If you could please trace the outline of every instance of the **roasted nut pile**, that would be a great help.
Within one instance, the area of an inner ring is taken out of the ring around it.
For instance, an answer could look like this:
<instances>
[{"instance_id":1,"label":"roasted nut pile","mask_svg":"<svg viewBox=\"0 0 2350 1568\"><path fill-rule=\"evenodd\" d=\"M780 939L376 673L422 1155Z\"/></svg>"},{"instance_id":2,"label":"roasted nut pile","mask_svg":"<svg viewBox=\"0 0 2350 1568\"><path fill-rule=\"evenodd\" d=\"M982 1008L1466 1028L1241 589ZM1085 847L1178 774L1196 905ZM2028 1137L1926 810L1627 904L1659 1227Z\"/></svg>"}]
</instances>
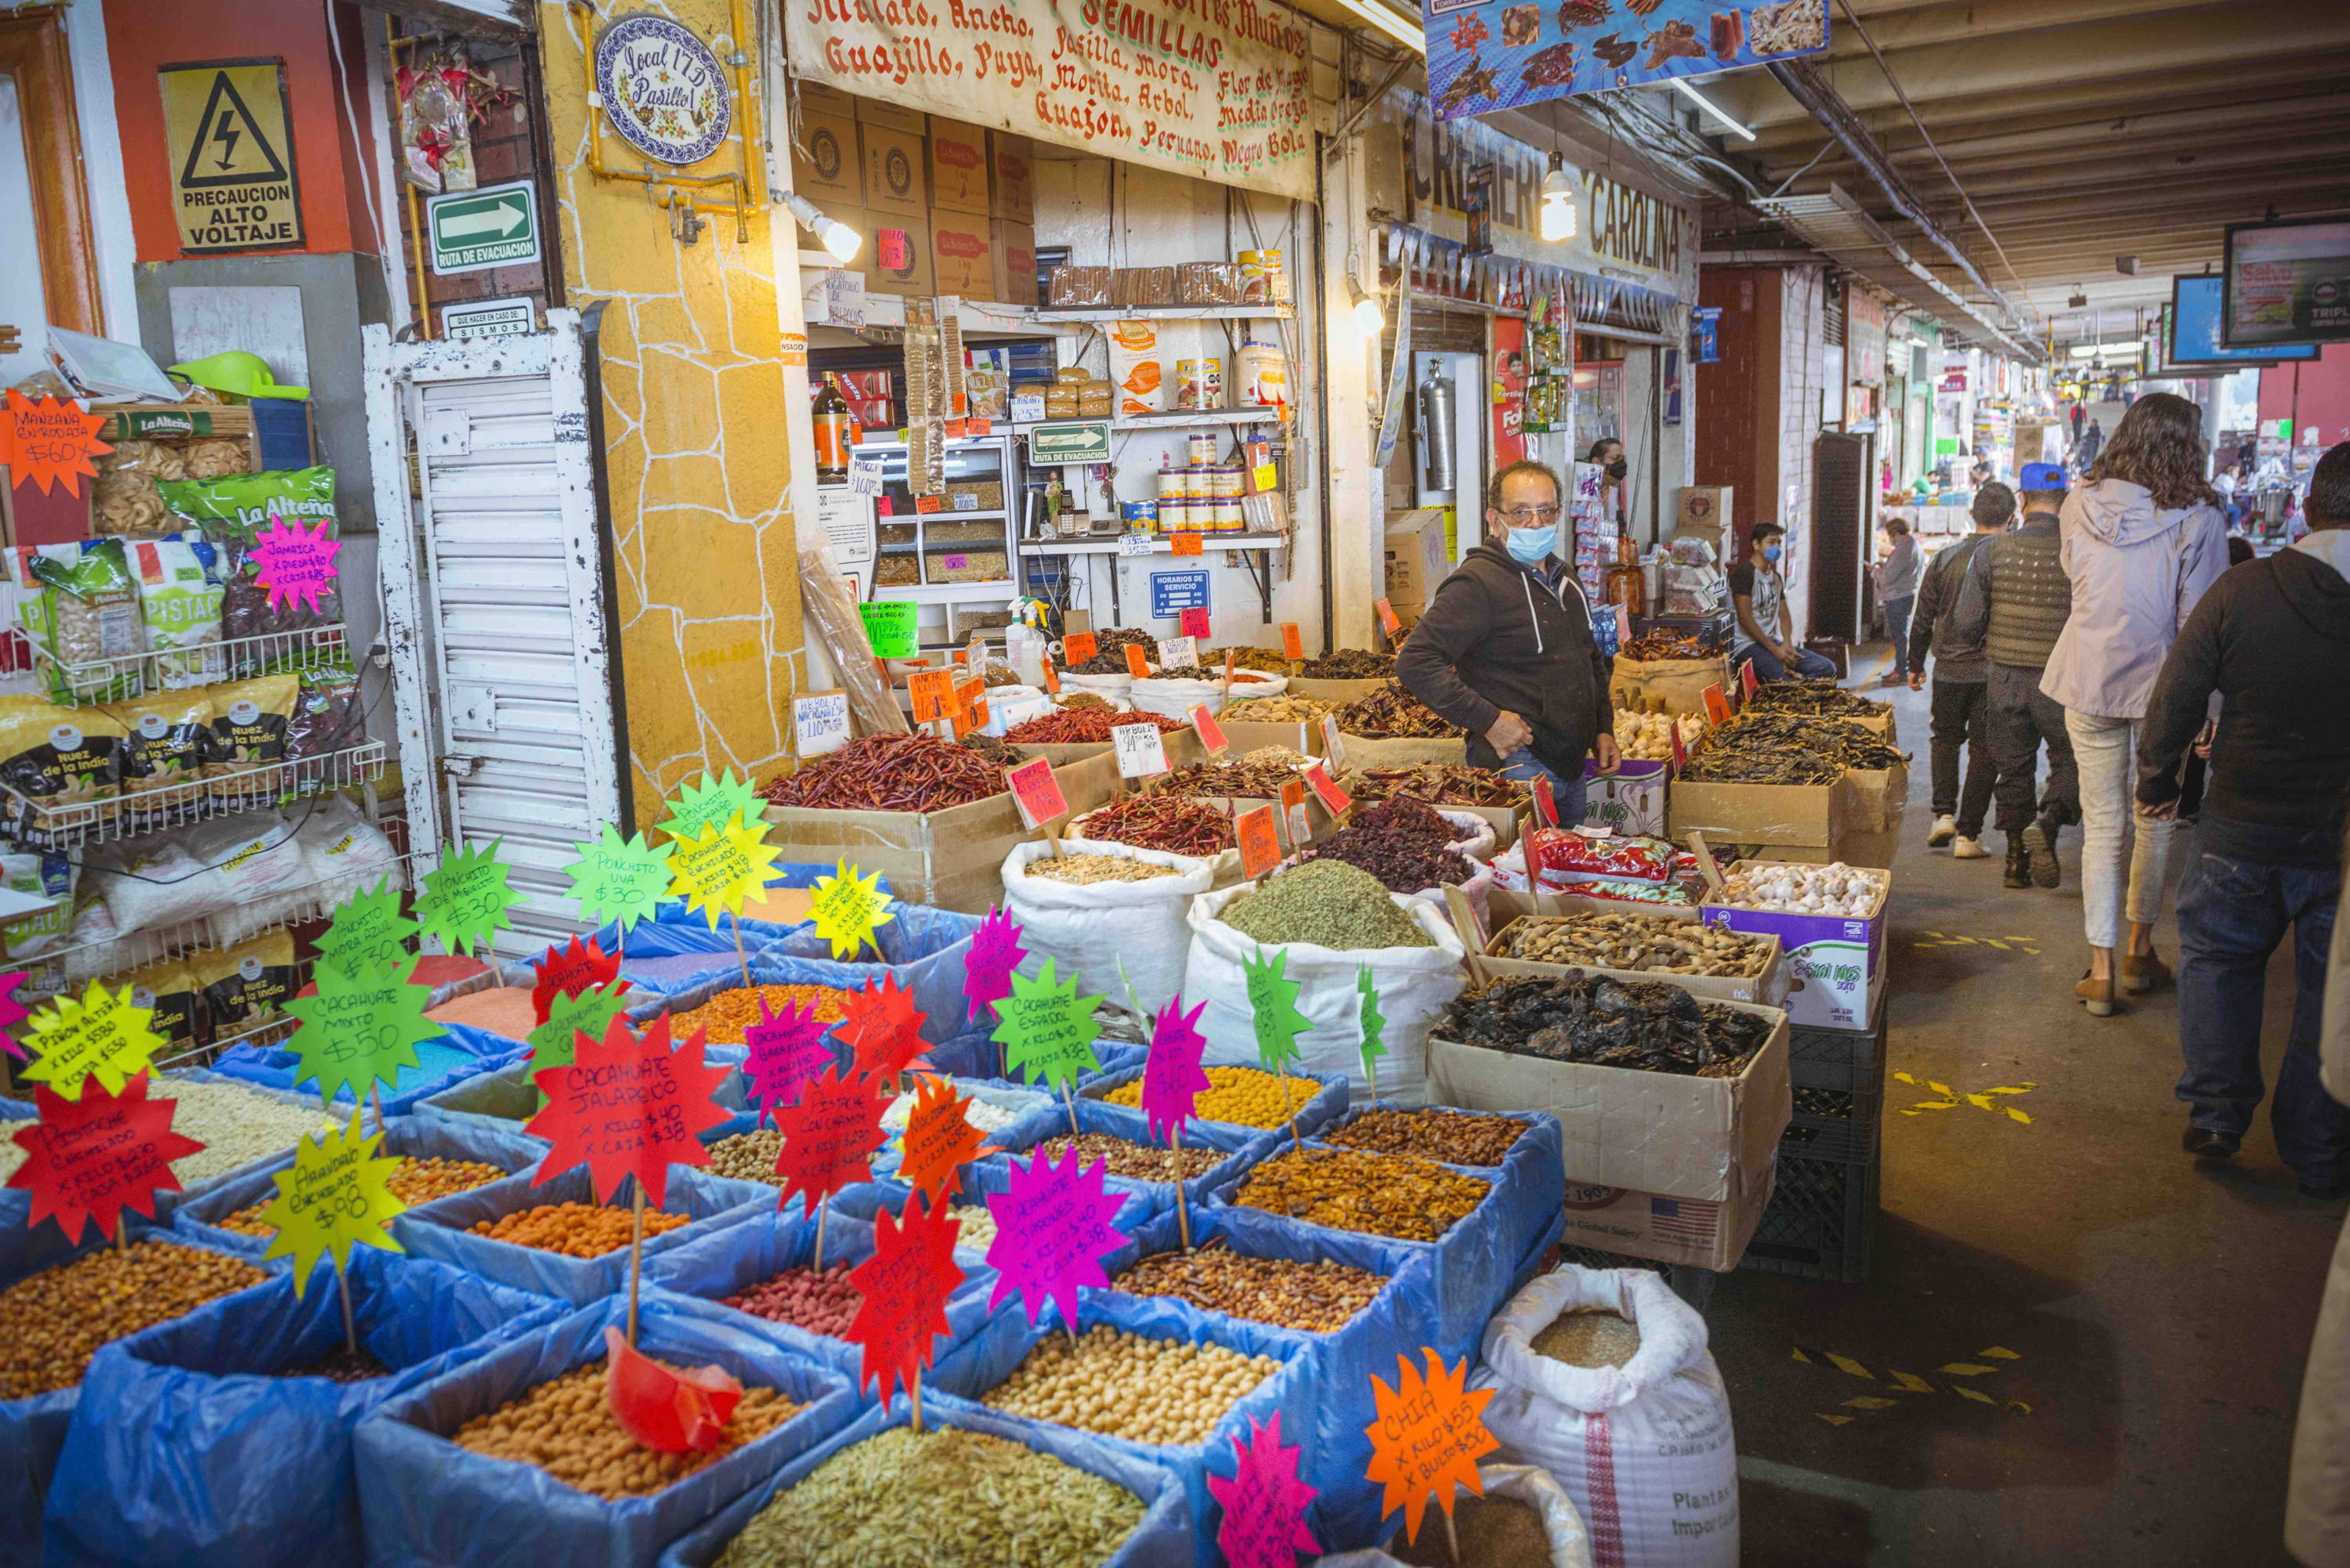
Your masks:
<instances>
[{"instance_id":1,"label":"roasted nut pile","mask_svg":"<svg viewBox=\"0 0 2350 1568\"><path fill-rule=\"evenodd\" d=\"M1348 1149L1286 1151L1250 1172L1232 1201L1338 1230L1418 1241L1436 1241L1486 1198L1491 1183L1421 1159Z\"/></svg>"},{"instance_id":2,"label":"roasted nut pile","mask_svg":"<svg viewBox=\"0 0 2350 1568\"><path fill-rule=\"evenodd\" d=\"M283 1377L321 1377L344 1386L391 1376L393 1370L363 1347L355 1354L345 1346L338 1345L323 1356L281 1368L270 1376Z\"/></svg>"},{"instance_id":3,"label":"roasted nut pile","mask_svg":"<svg viewBox=\"0 0 2350 1568\"><path fill-rule=\"evenodd\" d=\"M951 1210L951 1216L962 1222L956 1244L960 1248L984 1251L996 1237L996 1226L991 1210L980 1205L957 1205Z\"/></svg>"},{"instance_id":4,"label":"roasted nut pile","mask_svg":"<svg viewBox=\"0 0 2350 1568\"><path fill-rule=\"evenodd\" d=\"M1378 1153L1413 1156L1455 1165L1497 1167L1528 1127L1526 1123L1505 1116L1430 1108L1416 1110L1373 1109L1339 1128L1323 1134L1326 1142Z\"/></svg>"},{"instance_id":5,"label":"roasted nut pile","mask_svg":"<svg viewBox=\"0 0 2350 1568\"><path fill-rule=\"evenodd\" d=\"M239 1258L149 1239L122 1251L109 1244L29 1276L0 1292L0 1400L16 1400L77 1385L94 1353L109 1343L182 1315L207 1301L263 1282L268 1274Z\"/></svg>"},{"instance_id":6,"label":"roasted nut pile","mask_svg":"<svg viewBox=\"0 0 2350 1568\"><path fill-rule=\"evenodd\" d=\"M707 1168L712 1175L738 1179L757 1181L780 1188L783 1184L775 1169L781 1146L781 1134L770 1127L728 1136L711 1145L712 1162Z\"/></svg>"},{"instance_id":7,"label":"roasted nut pile","mask_svg":"<svg viewBox=\"0 0 2350 1568\"><path fill-rule=\"evenodd\" d=\"M1228 702L1221 717L1225 722L1289 722L1315 721L1333 711L1336 705L1322 700L1286 694L1277 696L1245 699Z\"/></svg>"},{"instance_id":8,"label":"roasted nut pile","mask_svg":"<svg viewBox=\"0 0 2350 1568\"><path fill-rule=\"evenodd\" d=\"M1174 1151L1104 1134L1087 1133L1078 1135L1061 1134L1045 1140L1039 1147L1042 1152L1056 1161L1072 1147L1078 1151L1080 1168L1089 1168L1097 1159L1107 1161L1108 1174L1148 1182L1167 1182L1175 1162L1170 1154L1179 1157L1183 1179L1188 1180L1205 1174L1229 1157L1225 1152L1211 1148L1182 1147Z\"/></svg>"},{"instance_id":9,"label":"roasted nut pile","mask_svg":"<svg viewBox=\"0 0 2350 1568\"><path fill-rule=\"evenodd\" d=\"M1177 876L1177 868L1120 857L1094 854L1073 853L1061 856L1043 857L1027 863L1024 868L1025 876L1076 884L1089 884L1106 881L1140 881Z\"/></svg>"},{"instance_id":10,"label":"roasted nut pile","mask_svg":"<svg viewBox=\"0 0 2350 1568\"><path fill-rule=\"evenodd\" d=\"M1576 1308L1562 1314L1532 1337L1531 1347L1539 1355L1579 1366L1591 1367L1623 1366L1638 1351L1641 1338L1638 1326L1617 1313L1596 1308Z\"/></svg>"},{"instance_id":11,"label":"roasted nut pile","mask_svg":"<svg viewBox=\"0 0 2350 1568\"><path fill-rule=\"evenodd\" d=\"M761 998L770 1011L779 1014L788 1003L801 1008L813 1007L815 1019L821 1023L836 1023L845 1016L842 1002L847 993L837 989L810 984L771 984L750 988L736 988L721 992L699 1007L671 1016L671 1039L683 1041L698 1030L705 1030L708 1044L743 1044L746 1027L762 1023Z\"/></svg>"},{"instance_id":12,"label":"roasted nut pile","mask_svg":"<svg viewBox=\"0 0 2350 1568\"><path fill-rule=\"evenodd\" d=\"M467 1420L451 1438L459 1446L489 1458L535 1465L568 1486L606 1500L650 1495L710 1465L783 1424L802 1408L772 1387L747 1385L716 1449L668 1454L641 1447L622 1430L607 1402L607 1362L599 1358L535 1387L492 1412Z\"/></svg>"},{"instance_id":13,"label":"roasted nut pile","mask_svg":"<svg viewBox=\"0 0 2350 1568\"><path fill-rule=\"evenodd\" d=\"M1098 1325L1086 1332L1073 1346L1065 1333L1041 1339L1006 1381L983 1397L984 1405L1015 1414L1153 1446L1188 1447L1205 1441L1232 1405L1280 1369L1273 1358L1246 1355L1218 1345L1157 1339Z\"/></svg>"},{"instance_id":14,"label":"roasted nut pile","mask_svg":"<svg viewBox=\"0 0 2350 1568\"><path fill-rule=\"evenodd\" d=\"M1170 1251L1143 1258L1113 1281L1113 1288L1132 1295L1176 1297L1210 1311L1308 1332L1329 1333L1341 1328L1372 1303L1389 1277L1328 1261L1310 1262L1240 1254L1213 1242L1188 1252Z\"/></svg>"},{"instance_id":15,"label":"roasted nut pile","mask_svg":"<svg viewBox=\"0 0 2350 1568\"><path fill-rule=\"evenodd\" d=\"M1520 918L1499 934L1487 950L1495 958L1699 976L1758 977L1768 963L1772 943L1767 937L1744 934L1709 923L1634 912L1582 914Z\"/></svg>"},{"instance_id":16,"label":"roasted nut pile","mask_svg":"<svg viewBox=\"0 0 2350 1568\"><path fill-rule=\"evenodd\" d=\"M839 1451L754 1516L716 1561L715 1568L1093 1568L1112 1557L1145 1515L1142 1501L1113 1483L1008 1439L960 1428L933 1428L920 1434L900 1425Z\"/></svg>"},{"instance_id":17,"label":"roasted nut pile","mask_svg":"<svg viewBox=\"0 0 2350 1568\"><path fill-rule=\"evenodd\" d=\"M1248 1067L1215 1065L1204 1068L1211 1087L1197 1094L1193 1112L1202 1119L1263 1128L1281 1127L1309 1103L1321 1085L1310 1079L1290 1079ZM1110 1104L1139 1107L1142 1100L1142 1079L1137 1078L1103 1096Z\"/></svg>"},{"instance_id":18,"label":"roasted nut pile","mask_svg":"<svg viewBox=\"0 0 2350 1568\"><path fill-rule=\"evenodd\" d=\"M469 1233L580 1259L594 1259L629 1244L632 1227L631 1210L622 1207L566 1202L534 1207L473 1224ZM692 1223L691 1216L648 1209L643 1217L643 1233L648 1239Z\"/></svg>"},{"instance_id":19,"label":"roasted nut pile","mask_svg":"<svg viewBox=\"0 0 2350 1568\"><path fill-rule=\"evenodd\" d=\"M793 1325L816 1334L838 1337L845 1334L864 1298L847 1278L853 1265L838 1262L820 1272L806 1267L789 1268L736 1294L722 1298L723 1303L768 1321Z\"/></svg>"},{"instance_id":20,"label":"roasted nut pile","mask_svg":"<svg viewBox=\"0 0 2350 1568\"><path fill-rule=\"evenodd\" d=\"M400 1168L390 1176L386 1185L392 1195L411 1208L502 1179L510 1173L496 1166L482 1162L435 1158L420 1159L402 1156ZM215 1221L220 1228L253 1236L274 1236L276 1228L263 1221L262 1215L275 1197L235 1211Z\"/></svg>"}]
</instances>

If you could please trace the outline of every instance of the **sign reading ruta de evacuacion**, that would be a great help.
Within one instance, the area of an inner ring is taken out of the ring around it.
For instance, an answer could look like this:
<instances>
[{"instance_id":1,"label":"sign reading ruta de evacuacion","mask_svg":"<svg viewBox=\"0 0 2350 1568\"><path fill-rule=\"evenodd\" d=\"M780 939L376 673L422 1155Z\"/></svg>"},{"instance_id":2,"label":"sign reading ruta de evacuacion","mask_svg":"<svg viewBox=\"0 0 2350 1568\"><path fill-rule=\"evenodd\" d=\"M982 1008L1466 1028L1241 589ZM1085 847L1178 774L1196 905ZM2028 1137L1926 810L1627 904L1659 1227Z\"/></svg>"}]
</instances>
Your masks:
<instances>
[{"instance_id":1,"label":"sign reading ruta de evacuacion","mask_svg":"<svg viewBox=\"0 0 2350 1568\"><path fill-rule=\"evenodd\" d=\"M534 187L526 182L432 196L426 202L430 266L434 275L444 275L504 266L536 265L540 257L540 237Z\"/></svg>"}]
</instances>

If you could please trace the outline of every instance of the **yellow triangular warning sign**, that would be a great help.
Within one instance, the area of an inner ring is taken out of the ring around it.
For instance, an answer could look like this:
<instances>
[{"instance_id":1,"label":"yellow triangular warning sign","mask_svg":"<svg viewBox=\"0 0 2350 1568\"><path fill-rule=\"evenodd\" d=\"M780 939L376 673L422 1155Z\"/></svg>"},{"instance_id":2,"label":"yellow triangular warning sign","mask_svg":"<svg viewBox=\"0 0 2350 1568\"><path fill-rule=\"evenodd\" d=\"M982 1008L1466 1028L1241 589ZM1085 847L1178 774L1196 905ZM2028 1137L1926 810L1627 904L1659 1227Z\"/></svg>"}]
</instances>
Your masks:
<instances>
[{"instance_id":1,"label":"yellow triangular warning sign","mask_svg":"<svg viewBox=\"0 0 2350 1568\"><path fill-rule=\"evenodd\" d=\"M288 174L283 155L265 134L225 70L216 72L179 181L183 189L286 179Z\"/></svg>"}]
</instances>

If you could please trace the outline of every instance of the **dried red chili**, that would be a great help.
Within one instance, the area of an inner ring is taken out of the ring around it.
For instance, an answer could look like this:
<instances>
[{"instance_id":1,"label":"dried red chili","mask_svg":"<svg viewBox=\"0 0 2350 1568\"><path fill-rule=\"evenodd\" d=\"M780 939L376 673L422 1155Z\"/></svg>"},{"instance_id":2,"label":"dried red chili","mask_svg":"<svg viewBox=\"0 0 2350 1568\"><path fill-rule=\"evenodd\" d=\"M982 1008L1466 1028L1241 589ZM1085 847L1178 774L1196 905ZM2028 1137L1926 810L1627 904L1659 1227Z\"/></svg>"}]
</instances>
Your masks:
<instances>
[{"instance_id":1,"label":"dried red chili","mask_svg":"<svg viewBox=\"0 0 2350 1568\"><path fill-rule=\"evenodd\" d=\"M1110 740L1110 730L1126 724L1154 723L1163 734L1188 728L1184 722L1160 714L1090 707L1079 709L1065 709L1029 720L1008 729L1003 738L1015 744L1105 742Z\"/></svg>"},{"instance_id":2,"label":"dried red chili","mask_svg":"<svg viewBox=\"0 0 2350 1568\"><path fill-rule=\"evenodd\" d=\"M761 796L773 805L819 809L920 812L941 810L1005 792L1002 768L964 746L924 733L864 736L790 774L773 778L760 788Z\"/></svg>"},{"instance_id":3,"label":"dried red chili","mask_svg":"<svg viewBox=\"0 0 2350 1568\"><path fill-rule=\"evenodd\" d=\"M1092 812L1076 825L1076 835L1089 840L1121 844L1192 857L1209 857L1232 847L1236 842L1230 821L1222 813L1201 801L1162 794L1154 795L1130 795Z\"/></svg>"},{"instance_id":4,"label":"dried red chili","mask_svg":"<svg viewBox=\"0 0 2350 1568\"><path fill-rule=\"evenodd\" d=\"M1397 798L1358 812L1355 824L1305 852L1301 859L1339 859L1372 875L1392 892L1408 893L1466 882L1475 874L1475 867L1461 855L1444 846L1468 834L1418 800Z\"/></svg>"}]
</instances>

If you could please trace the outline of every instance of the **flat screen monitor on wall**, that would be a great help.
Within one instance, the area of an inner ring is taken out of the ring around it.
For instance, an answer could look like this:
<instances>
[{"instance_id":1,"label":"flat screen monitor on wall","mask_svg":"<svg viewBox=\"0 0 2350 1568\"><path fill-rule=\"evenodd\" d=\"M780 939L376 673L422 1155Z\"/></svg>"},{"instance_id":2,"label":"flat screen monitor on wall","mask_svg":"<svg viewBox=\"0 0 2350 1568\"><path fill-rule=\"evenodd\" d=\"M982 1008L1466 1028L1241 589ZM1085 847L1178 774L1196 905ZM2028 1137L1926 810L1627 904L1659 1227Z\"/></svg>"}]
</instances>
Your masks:
<instances>
[{"instance_id":1,"label":"flat screen monitor on wall","mask_svg":"<svg viewBox=\"0 0 2350 1568\"><path fill-rule=\"evenodd\" d=\"M2224 242L2224 290L2219 342L2230 349L2350 340L2350 219L2335 217L2228 225Z\"/></svg>"},{"instance_id":2,"label":"flat screen monitor on wall","mask_svg":"<svg viewBox=\"0 0 2350 1568\"><path fill-rule=\"evenodd\" d=\"M2224 279L2218 275L2174 275L2171 304L2165 312L2161 343L2164 368L2173 369L2231 369L2251 366L2314 359L2320 356L2320 347L2313 343L2280 344L2262 348L2230 348L2220 343L2220 318L2224 305Z\"/></svg>"}]
</instances>

